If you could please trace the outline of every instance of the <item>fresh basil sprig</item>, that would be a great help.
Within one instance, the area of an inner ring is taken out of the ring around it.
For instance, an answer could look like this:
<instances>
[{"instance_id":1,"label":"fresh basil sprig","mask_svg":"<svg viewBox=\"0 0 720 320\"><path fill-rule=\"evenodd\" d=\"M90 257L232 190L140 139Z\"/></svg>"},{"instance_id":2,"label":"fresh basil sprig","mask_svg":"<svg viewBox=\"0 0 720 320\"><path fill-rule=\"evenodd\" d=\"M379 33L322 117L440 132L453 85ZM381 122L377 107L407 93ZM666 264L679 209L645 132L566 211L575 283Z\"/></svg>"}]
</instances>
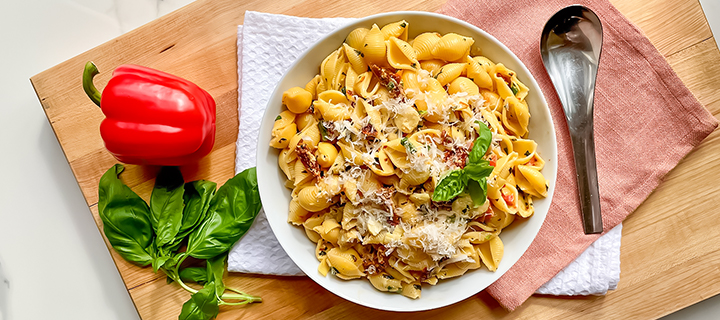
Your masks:
<instances>
[{"instance_id":1,"label":"fresh basil sprig","mask_svg":"<svg viewBox=\"0 0 720 320\"><path fill-rule=\"evenodd\" d=\"M150 200L150 206L118 178L124 167L118 164L108 170L100 180L98 210L103 221L105 234L112 246L125 259L142 266L152 265L155 272L161 270L168 276L168 283L175 282L193 295L183 306L179 319L211 319L217 316L220 305L239 305L262 301L258 298L234 289L225 287L223 277L227 262L227 251L248 230L261 207L255 168L247 169L229 180L216 191L216 183L202 180L185 183L178 167L164 167L160 170ZM181 267L188 257L205 261L205 267ZM204 284L203 289L197 290L187 285L184 281ZM188 248L182 253L179 249L186 243Z\"/></svg>"},{"instance_id":2,"label":"fresh basil sprig","mask_svg":"<svg viewBox=\"0 0 720 320\"><path fill-rule=\"evenodd\" d=\"M486 201L487 193L487 179L494 169L487 160L483 159L492 141L492 133L488 127L480 122L476 121L478 125L477 131L478 135L468 156L465 168L453 170L446 175L438 184L433 192L432 201L450 201L459 195L464 192L469 194L473 201L474 205L481 205Z\"/></svg>"}]
</instances>

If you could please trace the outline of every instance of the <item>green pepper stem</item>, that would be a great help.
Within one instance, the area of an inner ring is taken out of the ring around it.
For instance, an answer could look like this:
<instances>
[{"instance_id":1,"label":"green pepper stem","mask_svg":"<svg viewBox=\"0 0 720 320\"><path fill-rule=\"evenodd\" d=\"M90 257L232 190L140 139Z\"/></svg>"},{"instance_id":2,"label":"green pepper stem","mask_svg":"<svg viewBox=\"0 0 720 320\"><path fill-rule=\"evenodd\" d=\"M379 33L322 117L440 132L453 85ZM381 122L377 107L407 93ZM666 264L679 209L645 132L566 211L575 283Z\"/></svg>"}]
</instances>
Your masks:
<instances>
[{"instance_id":1,"label":"green pepper stem","mask_svg":"<svg viewBox=\"0 0 720 320\"><path fill-rule=\"evenodd\" d=\"M93 84L93 79L95 75L100 74L96 66L92 61L88 61L85 66L82 79L83 87L85 92L92 101L100 108L101 94Z\"/></svg>"}]
</instances>

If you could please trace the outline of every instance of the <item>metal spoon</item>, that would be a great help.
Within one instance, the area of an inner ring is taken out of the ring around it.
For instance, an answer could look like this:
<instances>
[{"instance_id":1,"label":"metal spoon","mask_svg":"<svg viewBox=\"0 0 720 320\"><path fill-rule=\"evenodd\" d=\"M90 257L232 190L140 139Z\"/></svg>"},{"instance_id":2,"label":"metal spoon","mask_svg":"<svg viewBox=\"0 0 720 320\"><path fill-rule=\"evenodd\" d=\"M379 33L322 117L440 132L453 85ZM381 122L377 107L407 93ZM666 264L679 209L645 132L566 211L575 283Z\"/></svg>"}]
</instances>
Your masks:
<instances>
[{"instance_id":1,"label":"metal spoon","mask_svg":"<svg viewBox=\"0 0 720 320\"><path fill-rule=\"evenodd\" d=\"M584 230L586 234L599 233L603 231L598 188L595 151L593 132L593 104L595 83L602 43L602 25L596 14L586 7L579 5L572 5L562 9L550 18L543 29L541 40L541 53L544 65L554 85L563 106L572 142L583 221Z\"/></svg>"}]
</instances>

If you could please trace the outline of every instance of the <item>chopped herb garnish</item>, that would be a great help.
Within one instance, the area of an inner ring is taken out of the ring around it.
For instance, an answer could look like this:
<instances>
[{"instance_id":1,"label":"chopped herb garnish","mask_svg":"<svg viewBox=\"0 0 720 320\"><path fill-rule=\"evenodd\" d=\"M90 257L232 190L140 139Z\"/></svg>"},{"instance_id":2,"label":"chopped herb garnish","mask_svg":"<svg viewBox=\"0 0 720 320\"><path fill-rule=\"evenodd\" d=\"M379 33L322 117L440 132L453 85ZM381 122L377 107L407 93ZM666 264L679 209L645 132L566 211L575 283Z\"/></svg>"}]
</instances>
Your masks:
<instances>
[{"instance_id":1,"label":"chopped herb garnish","mask_svg":"<svg viewBox=\"0 0 720 320\"><path fill-rule=\"evenodd\" d=\"M319 121L318 124L318 128L320 132L322 141L329 141L330 139L327 129L324 124L324 121Z\"/></svg>"},{"instance_id":2,"label":"chopped herb garnish","mask_svg":"<svg viewBox=\"0 0 720 320\"><path fill-rule=\"evenodd\" d=\"M404 22L402 22L400 26L403 28L404 28L408 25Z\"/></svg>"},{"instance_id":3,"label":"chopped herb garnish","mask_svg":"<svg viewBox=\"0 0 720 320\"><path fill-rule=\"evenodd\" d=\"M346 87L343 87L341 90L341 92L345 95L347 95Z\"/></svg>"},{"instance_id":4,"label":"chopped herb garnish","mask_svg":"<svg viewBox=\"0 0 720 320\"><path fill-rule=\"evenodd\" d=\"M275 121L281 120L282 118L279 114L275 119Z\"/></svg>"},{"instance_id":5,"label":"chopped herb garnish","mask_svg":"<svg viewBox=\"0 0 720 320\"><path fill-rule=\"evenodd\" d=\"M395 89L395 85L394 82L388 82L386 86L387 86L388 91L392 91Z\"/></svg>"},{"instance_id":6,"label":"chopped herb garnish","mask_svg":"<svg viewBox=\"0 0 720 320\"><path fill-rule=\"evenodd\" d=\"M326 254L326 252L324 251L320 251L319 254L319 256L325 256Z\"/></svg>"},{"instance_id":7,"label":"chopped herb garnish","mask_svg":"<svg viewBox=\"0 0 720 320\"><path fill-rule=\"evenodd\" d=\"M530 150L525 150L527 151L523 154L526 156L530 156L532 154L528 151Z\"/></svg>"},{"instance_id":8,"label":"chopped herb garnish","mask_svg":"<svg viewBox=\"0 0 720 320\"><path fill-rule=\"evenodd\" d=\"M391 279L389 280L396 279L391 275L387 274L383 274L382 276L387 279Z\"/></svg>"},{"instance_id":9,"label":"chopped herb garnish","mask_svg":"<svg viewBox=\"0 0 720 320\"><path fill-rule=\"evenodd\" d=\"M413 284L414 289L416 290L420 290L422 289L420 285L418 284Z\"/></svg>"},{"instance_id":10,"label":"chopped herb garnish","mask_svg":"<svg viewBox=\"0 0 720 320\"><path fill-rule=\"evenodd\" d=\"M420 116L422 116L427 113L429 113L425 110L419 110L418 108L417 112L418 112Z\"/></svg>"},{"instance_id":11,"label":"chopped herb garnish","mask_svg":"<svg viewBox=\"0 0 720 320\"><path fill-rule=\"evenodd\" d=\"M413 68L416 68L416 63L412 63L410 66Z\"/></svg>"},{"instance_id":12,"label":"chopped herb garnish","mask_svg":"<svg viewBox=\"0 0 720 320\"><path fill-rule=\"evenodd\" d=\"M415 146L409 141L407 137L403 137L400 142L402 146L404 146L405 147L408 154L414 154L416 151Z\"/></svg>"},{"instance_id":13,"label":"chopped herb garnish","mask_svg":"<svg viewBox=\"0 0 720 320\"><path fill-rule=\"evenodd\" d=\"M335 267L331 267L330 270L331 274L335 275L339 273L339 272Z\"/></svg>"},{"instance_id":14,"label":"chopped herb garnish","mask_svg":"<svg viewBox=\"0 0 720 320\"><path fill-rule=\"evenodd\" d=\"M519 91L519 89L516 83L512 82L510 88L512 91L513 95L516 95Z\"/></svg>"}]
</instances>

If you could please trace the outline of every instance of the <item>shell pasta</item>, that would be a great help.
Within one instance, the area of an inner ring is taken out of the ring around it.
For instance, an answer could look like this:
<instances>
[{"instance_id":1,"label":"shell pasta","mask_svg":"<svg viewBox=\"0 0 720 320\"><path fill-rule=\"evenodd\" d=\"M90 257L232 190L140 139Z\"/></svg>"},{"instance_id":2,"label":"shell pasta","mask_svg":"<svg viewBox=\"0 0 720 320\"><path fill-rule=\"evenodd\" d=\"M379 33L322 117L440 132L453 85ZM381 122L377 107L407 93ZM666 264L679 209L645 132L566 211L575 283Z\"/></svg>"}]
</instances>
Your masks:
<instances>
[{"instance_id":1,"label":"shell pasta","mask_svg":"<svg viewBox=\"0 0 720 320\"><path fill-rule=\"evenodd\" d=\"M504 250L501 231L514 222L529 218L534 214L533 200L548 196L548 184L542 173L544 161L537 149L537 143L528 138L530 115L527 101L528 89L513 72L501 63L473 53L482 51L473 38L453 33L425 32L412 37L410 25L402 20L382 26L374 25L353 30L342 45L324 59L315 77L286 91L282 99L285 110L278 115L273 126L270 146L279 150L278 166L287 179L285 186L292 190L287 222L303 229L310 242L314 242L319 273L347 280L365 278L379 291L401 294L412 299L420 298L423 285L434 285L443 279L461 276L470 270L484 268L493 272L501 266Z\"/></svg>"}]
</instances>

